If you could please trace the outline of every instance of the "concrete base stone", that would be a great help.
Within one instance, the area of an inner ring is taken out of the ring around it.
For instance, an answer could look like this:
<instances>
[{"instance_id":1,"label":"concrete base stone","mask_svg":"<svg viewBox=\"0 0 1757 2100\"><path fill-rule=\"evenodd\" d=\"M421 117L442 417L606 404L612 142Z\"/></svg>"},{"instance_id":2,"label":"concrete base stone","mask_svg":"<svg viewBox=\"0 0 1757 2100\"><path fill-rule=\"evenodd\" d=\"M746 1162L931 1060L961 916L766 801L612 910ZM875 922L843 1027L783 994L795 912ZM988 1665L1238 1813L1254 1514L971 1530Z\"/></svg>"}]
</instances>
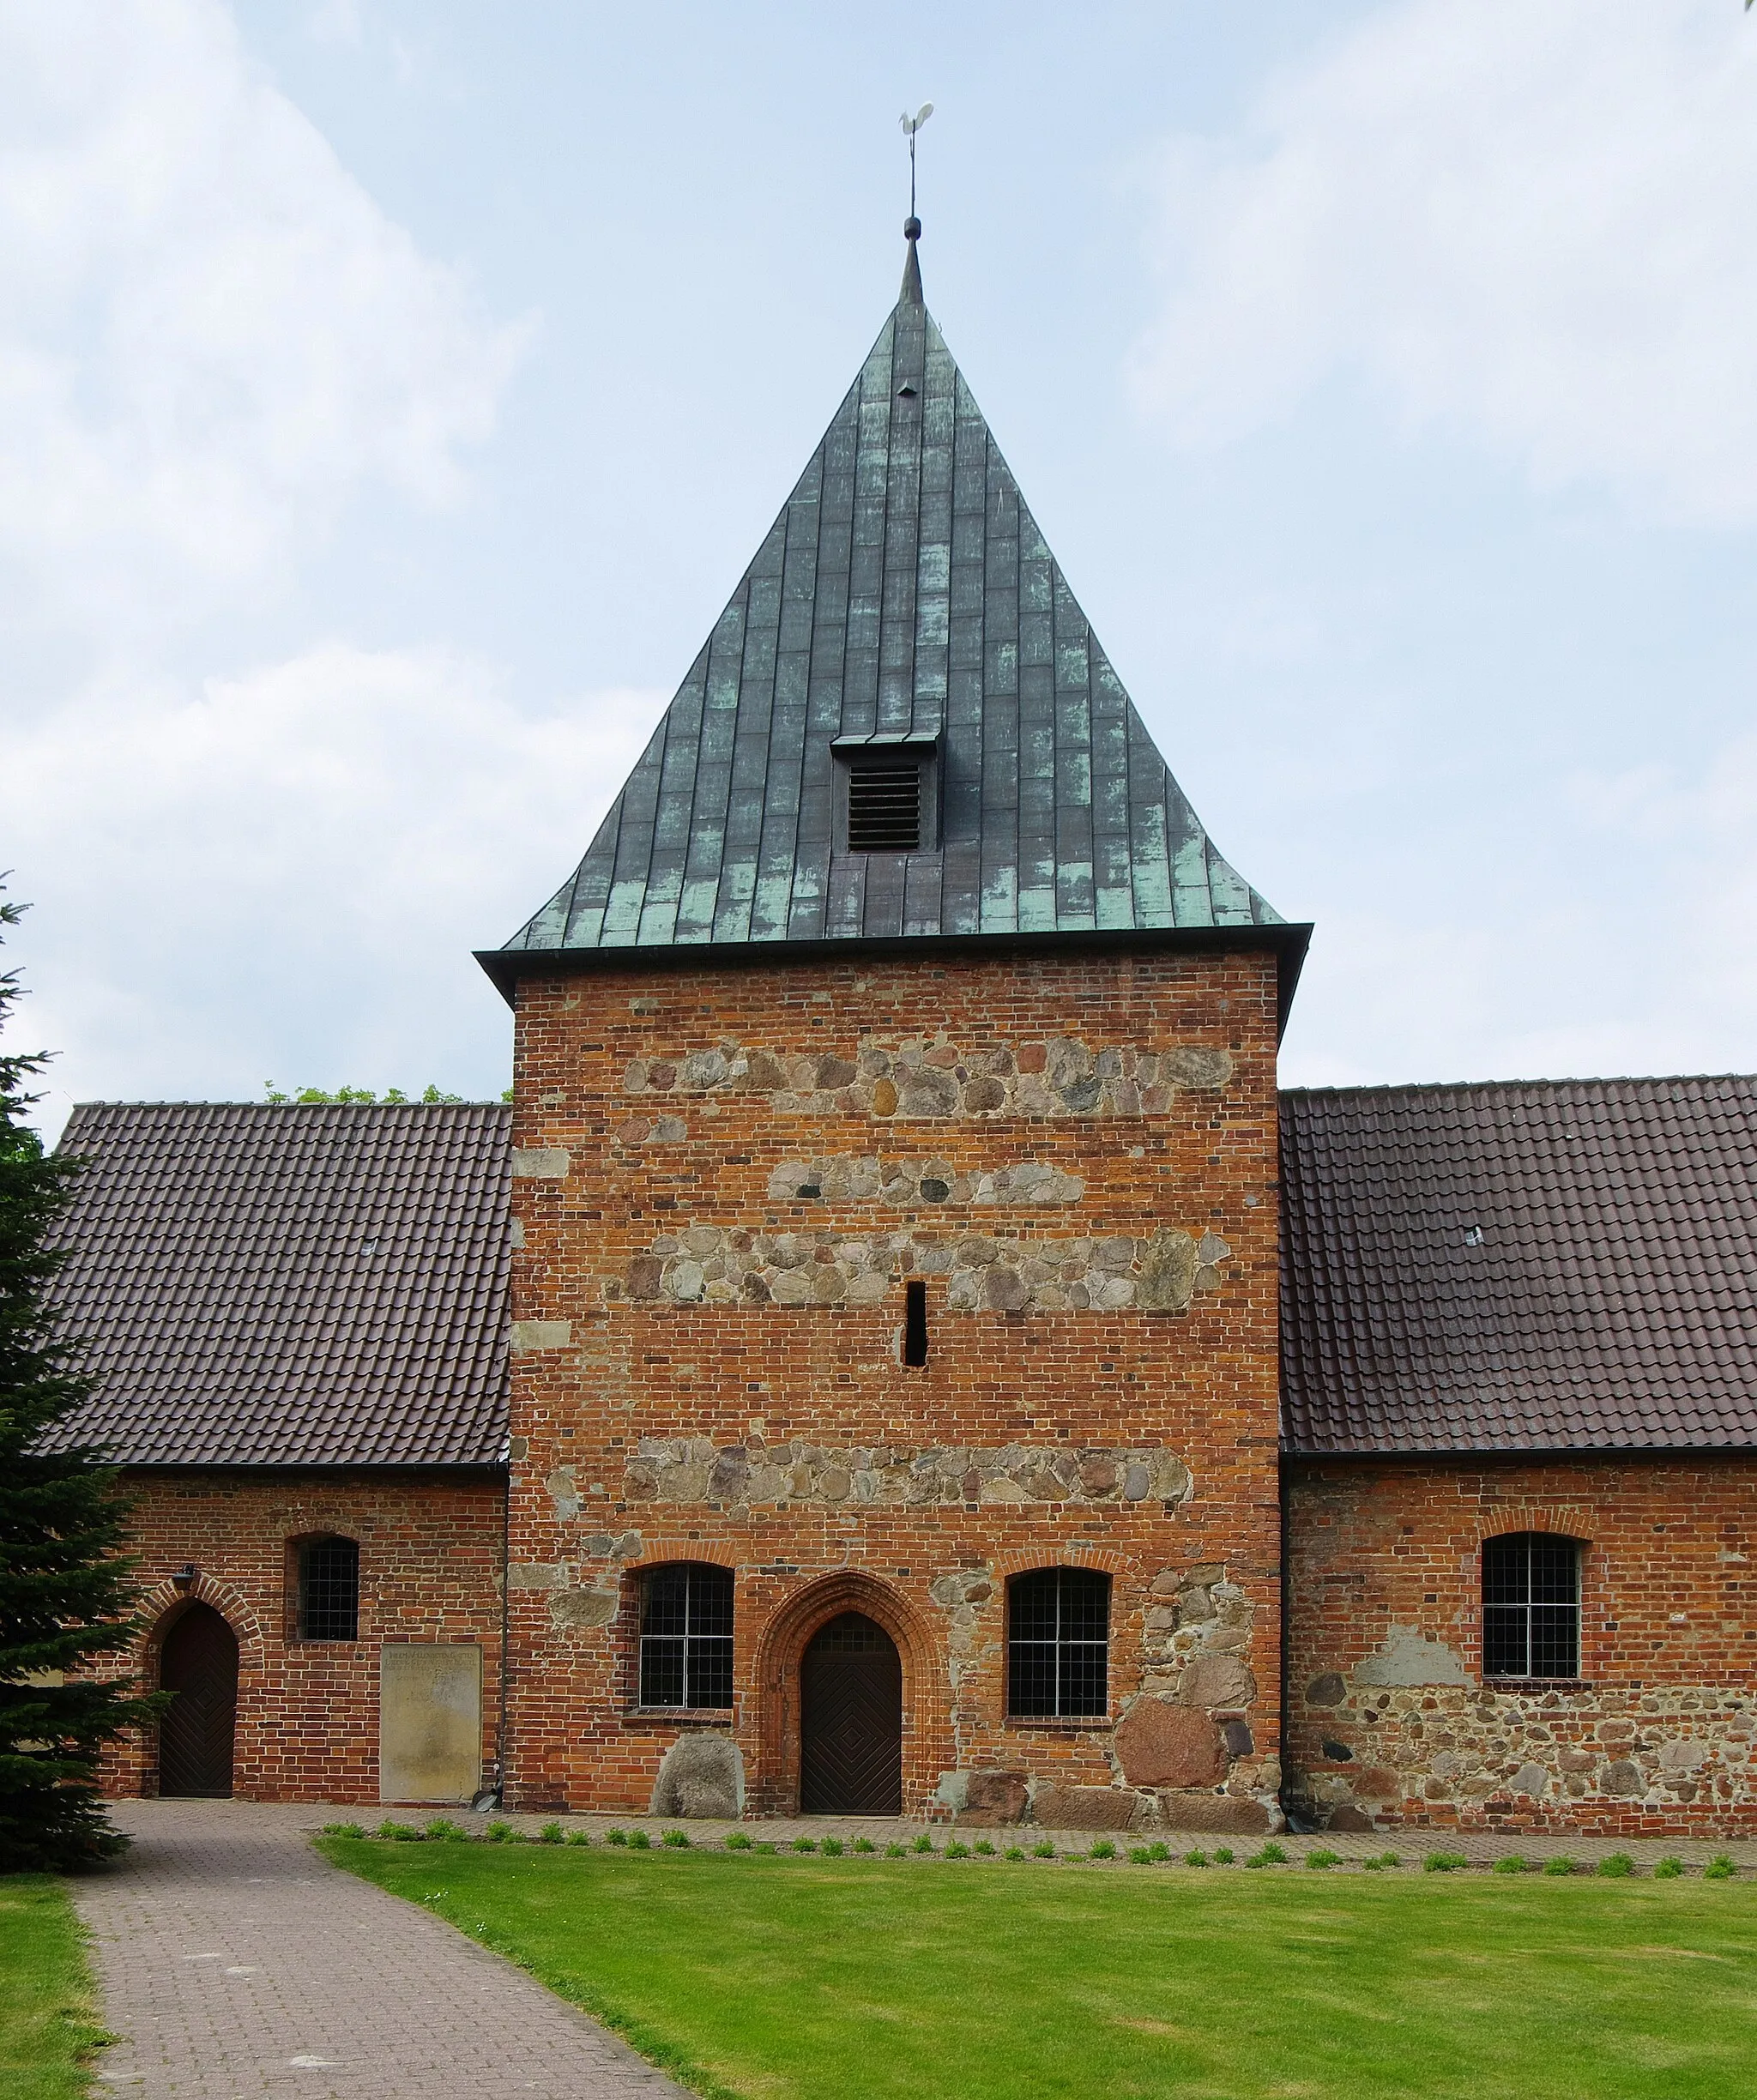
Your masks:
<instances>
[{"instance_id":1,"label":"concrete base stone","mask_svg":"<svg viewBox=\"0 0 1757 2100\"><path fill-rule=\"evenodd\" d=\"M1114 1788L1053 1785L1039 1787L1030 1802L1035 1822L1046 1827L1080 1831L1125 1830L1132 1826L1140 1805L1136 1794Z\"/></svg>"}]
</instances>

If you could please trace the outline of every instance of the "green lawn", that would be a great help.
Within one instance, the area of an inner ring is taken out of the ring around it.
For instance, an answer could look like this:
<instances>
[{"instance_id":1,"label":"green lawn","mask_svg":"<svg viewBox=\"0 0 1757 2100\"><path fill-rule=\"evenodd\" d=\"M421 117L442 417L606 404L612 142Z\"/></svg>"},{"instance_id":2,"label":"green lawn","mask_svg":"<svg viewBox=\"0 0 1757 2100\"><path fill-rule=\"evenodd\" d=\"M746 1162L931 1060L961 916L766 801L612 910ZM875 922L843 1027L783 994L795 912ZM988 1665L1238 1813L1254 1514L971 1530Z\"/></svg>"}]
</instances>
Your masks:
<instances>
[{"instance_id":1,"label":"green lawn","mask_svg":"<svg viewBox=\"0 0 1757 2100\"><path fill-rule=\"evenodd\" d=\"M89 1976L81 1930L63 1886L51 1875L0 1876L0 2091L9 2100L83 2100L89 2089L81 2063L101 2037L94 2020Z\"/></svg>"},{"instance_id":2,"label":"green lawn","mask_svg":"<svg viewBox=\"0 0 1757 2100\"><path fill-rule=\"evenodd\" d=\"M331 1838L323 1848L337 1862L433 1910L620 2028L640 2048L704 2091L764 2100L1020 2100L1021 2096L1177 2096L1179 2100L1747 2100L1757 2088L1757 1888L1743 1883L1388 1874L1078 1866L495 1847L448 1842L403 1846Z\"/></svg>"}]
</instances>

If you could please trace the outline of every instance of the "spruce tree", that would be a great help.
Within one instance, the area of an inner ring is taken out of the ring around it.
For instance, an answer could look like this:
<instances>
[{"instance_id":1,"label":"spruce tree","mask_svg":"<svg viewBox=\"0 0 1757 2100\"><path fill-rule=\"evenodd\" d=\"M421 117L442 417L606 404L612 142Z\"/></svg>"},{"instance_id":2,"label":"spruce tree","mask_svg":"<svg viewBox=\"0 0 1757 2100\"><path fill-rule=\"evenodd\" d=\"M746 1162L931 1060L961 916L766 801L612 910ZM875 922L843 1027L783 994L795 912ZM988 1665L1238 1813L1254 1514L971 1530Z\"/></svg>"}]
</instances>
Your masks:
<instances>
[{"instance_id":1,"label":"spruce tree","mask_svg":"<svg viewBox=\"0 0 1757 2100\"><path fill-rule=\"evenodd\" d=\"M36 1097L25 1089L46 1061L42 1054L0 1054L0 1871L63 1870L97 1862L127 1843L108 1823L95 1787L95 1759L103 1742L150 1717L162 1702L139 1696L131 1680L86 1674L134 1640L132 1565L123 1554L127 1510L114 1472L93 1449L41 1449L46 1435L91 1389L75 1369L76 1343L59 1333L46 1289L62 1258L49 1244L79 1165L45 1150L23 1115ZM0 1026L20 995L17 972L0 974ZM0 926L17 923L21 908L0 899Z\"/></svg>"}]
</instances>

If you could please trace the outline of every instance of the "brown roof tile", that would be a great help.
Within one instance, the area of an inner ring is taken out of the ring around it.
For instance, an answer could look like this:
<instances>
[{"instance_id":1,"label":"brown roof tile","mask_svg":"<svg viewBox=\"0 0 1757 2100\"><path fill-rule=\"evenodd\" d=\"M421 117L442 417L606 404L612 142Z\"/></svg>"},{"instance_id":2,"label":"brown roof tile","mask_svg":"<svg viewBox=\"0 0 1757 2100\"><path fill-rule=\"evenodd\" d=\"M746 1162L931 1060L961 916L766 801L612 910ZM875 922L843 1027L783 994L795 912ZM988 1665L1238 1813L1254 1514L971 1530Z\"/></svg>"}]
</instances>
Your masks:
<instances>
[{"instance_id":1,"label":"brown roof tile","mask_svg":"<svg viewBox=\"0 0 1757 2100\"><path fill-rule=\"evenodd\" d=\"M1729 1077L1286 1091L1281 1109L1284 1202L1282 1270L1283 1435L1289 1449L1313 1453L1728 1448L1757 1442L1757 1078Z\"/></svg>"},{"instance_id":2,"label":"brown roof tile","mask_svg":"<svg viewBox=\"0 0 1757 2100\"><path fill-rule=\"evenodd\" d=\"M375 1107L99 1103L75 1108L61 1149L88 1158L61 1238L72 1252L55 1286L68 1332L88 1340L82 1367L98 1377L98 1391L60 1430L57 1441L99 1441L130 1464L446 1465L504 1463L510 1110L498 1105Z\"/></svg>"}]
</instances>

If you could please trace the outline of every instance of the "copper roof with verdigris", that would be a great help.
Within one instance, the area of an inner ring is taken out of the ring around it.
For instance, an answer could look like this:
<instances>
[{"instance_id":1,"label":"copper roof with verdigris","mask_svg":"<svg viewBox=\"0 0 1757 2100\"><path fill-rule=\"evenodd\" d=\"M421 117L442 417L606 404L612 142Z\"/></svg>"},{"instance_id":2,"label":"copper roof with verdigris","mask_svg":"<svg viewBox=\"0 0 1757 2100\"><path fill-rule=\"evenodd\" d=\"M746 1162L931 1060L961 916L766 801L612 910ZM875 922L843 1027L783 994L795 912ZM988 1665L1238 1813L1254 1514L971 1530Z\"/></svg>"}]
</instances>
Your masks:
<instances>
[{"instance_id":1,"label":"copper roof with verdigris","mask_svg":"<svg viewBox=\"0 0 1757 2100\"><path fill-rule=\"evenodd\" d=\"M631 950L953 938L1229 932L1280 949L1295 969L1307 929L1287 925L1219 854L1166 764L1071 590L923 300L912 246L903 293L854 383L575 872L504 947L480 957L501 987L550 957ZM836 850L834 743L868 737L933 744L940 769L938 835L930 851L871 854Z\"/></svg>"}]
</instances>

